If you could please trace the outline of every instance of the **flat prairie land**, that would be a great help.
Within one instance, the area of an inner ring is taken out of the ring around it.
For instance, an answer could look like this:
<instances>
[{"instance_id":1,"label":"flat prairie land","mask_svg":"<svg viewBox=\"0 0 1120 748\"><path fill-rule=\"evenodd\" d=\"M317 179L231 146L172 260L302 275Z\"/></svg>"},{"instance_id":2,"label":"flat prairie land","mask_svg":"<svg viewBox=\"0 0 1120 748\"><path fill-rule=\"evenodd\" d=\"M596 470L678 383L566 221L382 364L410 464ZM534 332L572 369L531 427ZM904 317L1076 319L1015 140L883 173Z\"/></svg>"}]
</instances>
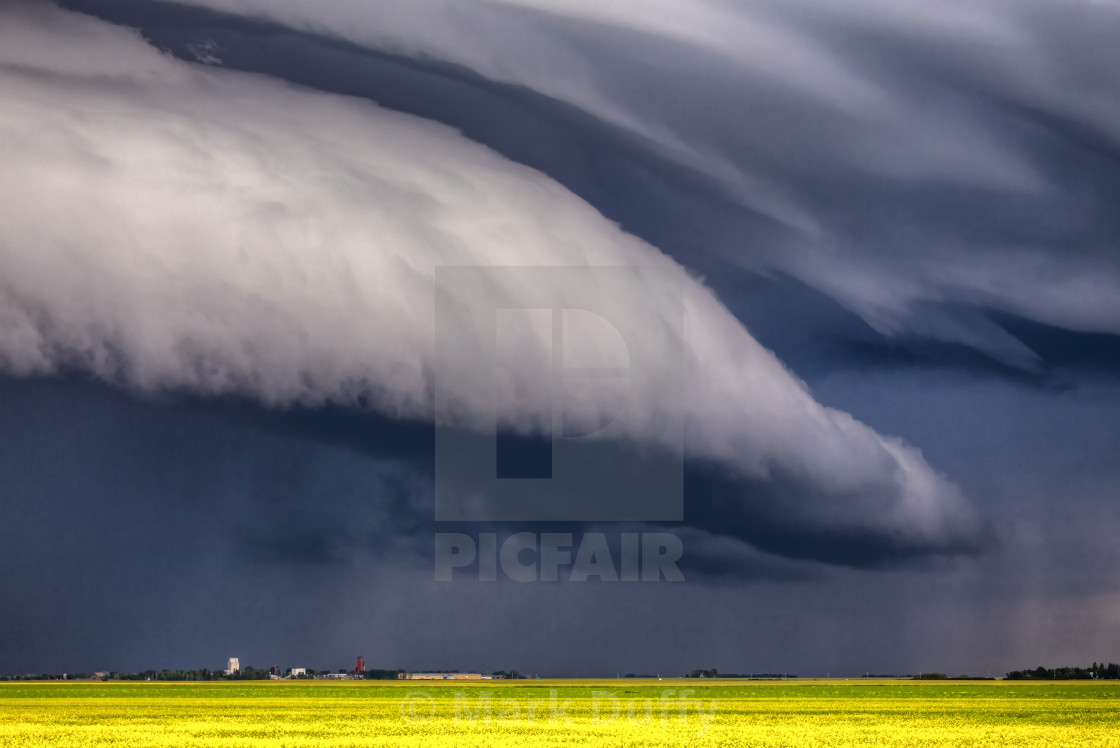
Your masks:
<instances>
[{"instance_id":1,"label":"flat prairie land","mask_svg":"<svg viewBox=\"0 0 1120 748\"><path fill-rule=\"evenodd\" d=\"M681 679L621 680L443 681L290 681L183 683L112 682L0 683L0 745L10 748L53 746L413 746L636 746L1120 746L1120 682L1053 682L850 680L790 680L774 682Z\"/></svg>"}]
</instances>

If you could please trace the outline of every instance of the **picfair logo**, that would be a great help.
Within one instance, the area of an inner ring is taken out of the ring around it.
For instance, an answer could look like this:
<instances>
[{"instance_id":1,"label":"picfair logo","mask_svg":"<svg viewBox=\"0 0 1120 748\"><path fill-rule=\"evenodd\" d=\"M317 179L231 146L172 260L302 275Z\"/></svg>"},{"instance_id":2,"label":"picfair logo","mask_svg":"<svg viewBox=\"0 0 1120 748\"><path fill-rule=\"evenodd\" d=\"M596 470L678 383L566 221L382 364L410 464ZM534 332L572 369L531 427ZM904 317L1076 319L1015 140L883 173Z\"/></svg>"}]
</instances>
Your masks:
<instances>
[{"instance_id":1,"label":"picfair logo","mask_svg":"<svg viewBox=\"0 0 1120 748\"><path fill-rule=\"evenodd\" d=\"M667 522L683 520L683 290L678 276L651 268L589 267L442 267L436 273L435 468L435 519L442 522L483 521ZM462 405L470 397L492 405L482 417Z\"/></svg>"}]
</instances>

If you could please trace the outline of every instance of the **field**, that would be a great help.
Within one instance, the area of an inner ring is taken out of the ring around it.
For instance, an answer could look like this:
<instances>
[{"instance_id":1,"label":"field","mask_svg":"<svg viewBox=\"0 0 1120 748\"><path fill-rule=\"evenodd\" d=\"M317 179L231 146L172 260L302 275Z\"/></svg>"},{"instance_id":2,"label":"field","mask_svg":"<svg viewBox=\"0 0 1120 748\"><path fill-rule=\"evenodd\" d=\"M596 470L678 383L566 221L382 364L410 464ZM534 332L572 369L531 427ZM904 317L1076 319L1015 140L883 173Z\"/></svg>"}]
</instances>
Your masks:
<instances>
[{"instance_id":1,"label":"field","mask_svg":"<svg viewBox=\"0 0 1120 748\"><path fill-rule=\"evenodd\" d=\"M0 745L10 748L29 746L477 746L510 745L535 747L593 745L622 746L936 746L1120 746L1120 686L1114 682L923 682L864 679L766 682L683 680L557 680L466 683L419 681L180 683L0 683Z\"/></svg>"}]
</instances>

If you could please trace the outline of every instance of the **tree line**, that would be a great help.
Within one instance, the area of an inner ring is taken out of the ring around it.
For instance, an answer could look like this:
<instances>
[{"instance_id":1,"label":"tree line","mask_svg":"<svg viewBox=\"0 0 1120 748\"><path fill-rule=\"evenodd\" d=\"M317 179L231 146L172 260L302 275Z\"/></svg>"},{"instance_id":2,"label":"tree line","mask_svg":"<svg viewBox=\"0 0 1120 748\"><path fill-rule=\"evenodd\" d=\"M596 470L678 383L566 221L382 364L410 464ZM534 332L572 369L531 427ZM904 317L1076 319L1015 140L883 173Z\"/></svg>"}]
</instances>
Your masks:
<instances>
[{"instance_id":1,"label":"tree line","mask_svg":"<svg viewBox=\"0 0 1120 748\"><path fill-rule=\"evenodd\" d=\"M137 673L131 673L111 672L106 676L105 680L152 681L203 681L226 680L268 680L271 675L271 670L246 666L232 673L227 673L223 670L210 670L205 668L196 670L174 670L164 669L159 671L149 670Z\"/></svg>"},{"instance_id":2,"label":"tree line","mask_svg":"<svg viewBox=\"0 0 1120 748\"><path fill-rule=\"evenodd\" d=\"M1100 663L1094 663L1087 668L1075 667L1064 667L1050 669L1040 666L1032 670L1024 670L1012 671L1006 674L1005 679L1010 680L1069 680L1092 679L1120 679L1120 665L1113 663L1106 664Z\"/></svg>"},{"instance_id":3,"label":"tree line","mask_svg":"<svg viewBox=\"0 0 1120 748\"><path fill-rule=\"evenodd\" d=\"M781 673L755 673L751 674L729 673L720 674L716 668L709 669L694 669L683 677L690 678L706 678L745 679L774 679L797 678L797 674Z\"/></svg>"}]
</instances>

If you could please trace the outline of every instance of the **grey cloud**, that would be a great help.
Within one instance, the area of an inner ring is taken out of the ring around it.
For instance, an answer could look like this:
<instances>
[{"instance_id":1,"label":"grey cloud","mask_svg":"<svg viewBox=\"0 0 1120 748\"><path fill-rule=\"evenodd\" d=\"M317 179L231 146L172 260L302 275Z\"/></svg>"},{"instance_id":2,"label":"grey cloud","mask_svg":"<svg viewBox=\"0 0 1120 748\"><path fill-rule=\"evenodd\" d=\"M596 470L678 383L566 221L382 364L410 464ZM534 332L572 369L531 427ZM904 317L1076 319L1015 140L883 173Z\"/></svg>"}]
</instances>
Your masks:
<instances>
[{"instance_id":1,"label":"grey cloud","mask_svg":"<svg viewBox=\"0 0 1120 748\"><path fill-rule=\"evenodd\" d=\"M961 313L961 306L995 309L1056 326L1087 332L1120 332L1116 197L1120 190L1116 167L1118 79L1114 45L1120 19L1112 4L1048 2L940 3L935 12L919 3L870 0L838 6L819 2L572 3L540 2L373 4L205 1L198 4L340 38L378 50L457 63L493 80L521 84L626 132L653 155L693 168L732 203L785 224L790 234L746 247L706 235L704 249L747 271L780 270L830 294L885 335L928 337L970 346L1017 367L1036 367L1038 357L998 327Z\"/></svg>"}]
</instances>

